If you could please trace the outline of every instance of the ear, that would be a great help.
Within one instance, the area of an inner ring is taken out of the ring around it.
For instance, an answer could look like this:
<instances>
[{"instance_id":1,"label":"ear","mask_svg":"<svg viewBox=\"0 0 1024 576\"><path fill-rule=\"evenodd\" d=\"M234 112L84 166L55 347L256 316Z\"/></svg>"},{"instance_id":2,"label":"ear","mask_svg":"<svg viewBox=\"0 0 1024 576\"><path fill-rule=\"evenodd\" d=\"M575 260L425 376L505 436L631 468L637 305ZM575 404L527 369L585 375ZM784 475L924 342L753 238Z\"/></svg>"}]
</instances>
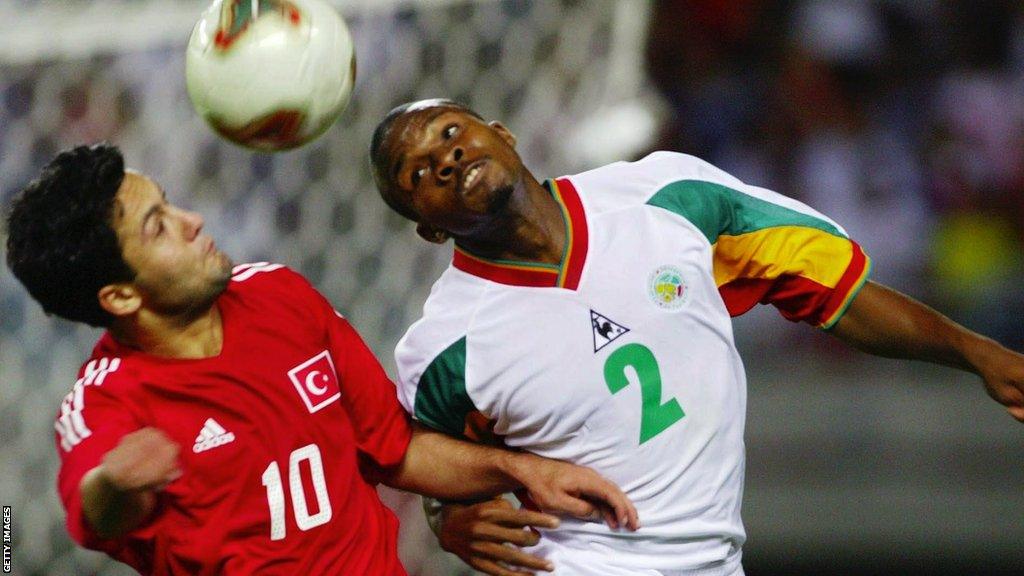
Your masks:
<instances>
[{"instance_id":1,"label":"ear","mask_svg":"<svg viewBox=\"0 0 1024 576\"><path fill-rule=\"evenodd\" d=\"M134 313L139 310L142 304L142 298L138 291L133 285L127 283L107 284L99 290L97 295L100 306L106 311L116 317L123 317Z\"/></svg>"},{"instance_id":2,"label":"ear","mask_svg":"<svg viewBox=\"0 0 1024 576\"><path fill-rule=\"evenodd\" d=\"M444 244L449 239L449 235L446 231L433 227L429 225L420 223L416 228L417 234L426 241L437 244Z\"/></svg>"},{"instance_id":3,"label":"ear","mask_svg":"<svg viewBox=\"0 0 1024 576\"><path fill-rule=\"evenodd\" d=\"M487 124L493 129L513 148L515 148L517 140L515 136L510 131L508 128L498 121L492 121Z\"/></svg>"}]
</instances>

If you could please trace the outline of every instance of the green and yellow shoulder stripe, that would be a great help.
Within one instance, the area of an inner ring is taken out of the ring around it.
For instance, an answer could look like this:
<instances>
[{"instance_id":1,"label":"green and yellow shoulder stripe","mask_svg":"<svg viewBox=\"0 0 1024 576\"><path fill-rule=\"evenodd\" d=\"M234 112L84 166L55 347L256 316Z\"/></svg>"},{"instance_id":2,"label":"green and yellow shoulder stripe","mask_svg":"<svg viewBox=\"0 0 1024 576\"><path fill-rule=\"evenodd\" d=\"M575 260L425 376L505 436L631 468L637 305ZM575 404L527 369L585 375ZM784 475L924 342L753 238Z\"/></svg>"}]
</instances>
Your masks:
<instances>
[{"instance_id":1,"label":"green and yellow shoulder stripe","mask_svg":"<svg viewBox=\"0 0 1024 576\"><path fill-rule=\"evenodd\" d=\"M753 188L743 191L714 182L699 180L678 180L662 187L646 203L680 215L698 228L712 245L715 282L731 315L741 315L758 303L773 304L790 320L803 321L825 329L831 328L841 317L867 279L871 263L859 245L850 239L842 229L803 204L766 190Z\"/></svg>"}]
</instances>

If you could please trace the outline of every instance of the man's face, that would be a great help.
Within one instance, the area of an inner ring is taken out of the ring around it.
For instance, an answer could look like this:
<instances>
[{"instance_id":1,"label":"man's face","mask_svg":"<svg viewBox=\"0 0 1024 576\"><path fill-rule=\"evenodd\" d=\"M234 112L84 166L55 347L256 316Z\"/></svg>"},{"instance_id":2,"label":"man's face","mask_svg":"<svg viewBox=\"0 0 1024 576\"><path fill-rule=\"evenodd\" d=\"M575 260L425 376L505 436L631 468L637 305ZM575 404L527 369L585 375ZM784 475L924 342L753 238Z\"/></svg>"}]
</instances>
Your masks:
<instances>
[{"instance_id":1,"label":"man's face","mask_svg":"<svg viewBox=\"0 0 1024 576\"><path fill-rule=\"evenodd\" d=\"M504 209L516 187L521 185L524 167L514 148L514 138L504 127L497 123L488 124L463 110L441 106L410 112L395 121L382 145L383 161L378 168L378 176L392 199L398 204L410 208L420 222L458 236L470 236L482 228Z\"/></svg>"},{"instance_id":2,"label":"man's face","mask_svg":"<svg viewBox=\"0 0 1024 576\"><path fill-rule=\"evenodd\" d=\"M114 227L119 239L124 260L137 273L133 283L142 296L144 307L162 314L176 314L202 311L213 303L226 287L231 275L232 261L216 248L212 238L202 233L203 219L199 214L183 210L168 203L162 190L150 179L140 174L128 171L117 193L115 203Z\"/></svg>"}]
</instances>

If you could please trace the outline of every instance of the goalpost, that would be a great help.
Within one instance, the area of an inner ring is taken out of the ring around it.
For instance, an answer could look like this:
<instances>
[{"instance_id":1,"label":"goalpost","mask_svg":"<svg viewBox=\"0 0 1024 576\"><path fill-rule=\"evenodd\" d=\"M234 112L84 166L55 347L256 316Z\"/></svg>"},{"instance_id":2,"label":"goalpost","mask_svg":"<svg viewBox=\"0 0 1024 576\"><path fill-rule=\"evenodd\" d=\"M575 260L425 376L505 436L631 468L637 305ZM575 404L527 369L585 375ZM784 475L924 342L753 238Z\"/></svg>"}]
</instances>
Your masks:
<instances>
[{"instance_id":1,"label":"goalpost","mask_svg":"<svg viewBox=\"0 0 1024 576\"><path fill-rule=\"evenodd\" d=\"M367 151L373 128L391 107L407 100L444 95L464 102L489 119L501 119L518 136L520 153L539 177L558 176L634 154L652 132L657 109L644 82L642 59L650 0L333 0L354 32L359 71L353 100L337 125L308 147L276 155L256 154L220 140L192 111L184 86L184 50L191 28L208 2L193 0L40 0L0 2L0 200L4 205L60 148L105 139L123 148L128 164L147 172L165 187L172 201L195 208L206 216L207 229L237 262L264 260L286 263L304 273L351 319L388 369L395 341L418 314L431 284L450 257L450 251L417 241L410 224L391 214L378 199L368 170ZM25 574L132 573L99 555L77 550L67 538L54 488L57 460L53 446L52 416L97 336L96 331L47 318L7 271L0 273L0 407L1 501L14 507L19 537L14 567ZM411 574L448 575L459 568L437 552L423 526L418 501L388 493L403 522L402 555Z\"/></svg>"}]
</instances>

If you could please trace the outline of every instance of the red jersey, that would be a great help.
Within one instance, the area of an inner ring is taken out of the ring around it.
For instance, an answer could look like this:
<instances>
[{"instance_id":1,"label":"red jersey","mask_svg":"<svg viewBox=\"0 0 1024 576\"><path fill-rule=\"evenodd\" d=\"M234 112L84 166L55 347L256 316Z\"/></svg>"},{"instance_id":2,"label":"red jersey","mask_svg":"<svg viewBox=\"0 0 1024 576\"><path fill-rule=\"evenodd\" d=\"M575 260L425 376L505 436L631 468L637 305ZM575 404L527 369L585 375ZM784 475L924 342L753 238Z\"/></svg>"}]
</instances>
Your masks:
<instances>
[{"instance_id":1,"label":"red jersey","mask_svg":"<svg viewBox=\"0 0 1024 576\"><path fill-rule=\"evenodd\" d=\"M372 478L375 468L393 466L402 461L412 433L391 382L356 332L305 279L280 265L257 264L237 266L227 289L217 302L223 323L223 347L219 356L202 359L161 359L124 346L105 333L61 407L55 427L61 465L57 486L67 512L67 528L75 540L87 547L100 550L146 574L259 575L405 575L397 557L397 518L380 501ZM82 514L79 482L125 434L147 426L157 427L179 444L183 475L161 491L156 511L144 525L117 541L97 538Z\"/></svg>"}]
</instances>

